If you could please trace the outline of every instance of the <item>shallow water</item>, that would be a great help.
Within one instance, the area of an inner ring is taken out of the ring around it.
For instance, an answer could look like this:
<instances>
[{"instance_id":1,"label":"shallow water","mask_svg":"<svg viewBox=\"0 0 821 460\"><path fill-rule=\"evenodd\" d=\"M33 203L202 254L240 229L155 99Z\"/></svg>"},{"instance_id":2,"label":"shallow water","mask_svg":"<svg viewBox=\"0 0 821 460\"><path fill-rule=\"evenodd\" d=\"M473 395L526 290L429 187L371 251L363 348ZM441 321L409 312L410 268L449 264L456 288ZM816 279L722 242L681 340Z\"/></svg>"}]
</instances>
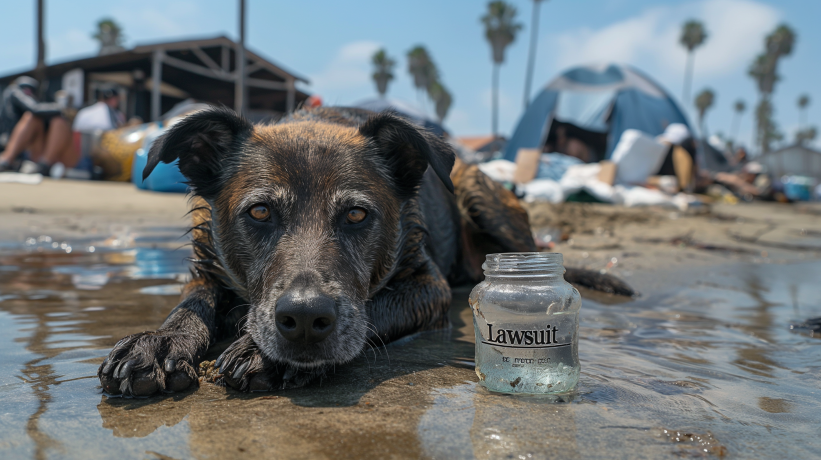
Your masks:
<instances>
[{"instance_id":1,"label":"shallow water","mask_svg":"<svg viewBox=\"0 0 821 460\"><path fill-rule=\"evenodd\" d=\"M746 263L703 269L634 273L629 280L646 291L639 299L627 301L584 293L580 334L581 379L577 392L563 397L495 396L478 386L473 369L473 328L465 288L454 292L453 330L420 335L364 354L348 366L340 366L329 379L308 388L264 395L246 395L208 384L187 393L142 399L109 398L101 393L94 373L108 350L123 335L156 328L177 301L180 283L189 276L179 228L154 228L116 235L109 239L63 241L37 234L26 240L0 242L0 457L5 458L220 458L236 456L298 458L677 458L681 457L812 458L821 454L821 338L789 332L789 323L821 314L821 261L784 265Z\"/></svg>"}]
</instances>

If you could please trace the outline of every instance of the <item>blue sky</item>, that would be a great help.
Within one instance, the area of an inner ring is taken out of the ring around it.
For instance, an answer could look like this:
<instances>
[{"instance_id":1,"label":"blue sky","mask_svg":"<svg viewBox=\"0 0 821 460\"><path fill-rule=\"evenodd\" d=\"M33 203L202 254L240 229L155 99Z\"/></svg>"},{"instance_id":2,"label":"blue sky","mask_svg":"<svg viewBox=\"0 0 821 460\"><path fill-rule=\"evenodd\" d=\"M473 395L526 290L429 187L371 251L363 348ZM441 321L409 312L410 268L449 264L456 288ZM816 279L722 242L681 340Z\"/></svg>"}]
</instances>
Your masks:
<instances>
[{"instance_id":1,"label":"blue sky","mask_svg":"<svg viewBox=\"0 0 821 460\"><path fill-rule=\"evenodd\" d=\"M762 50L764 36L784 21L797 30L798 38L794 54L783 60L779 70L782 78L775 91L776 120L790 138L798 125L797 97L803 93L810 94L809 123L821 127L821 32L816 24L821 16L821 2L805 0L700 0L672 1L624 0L549 0L542 3L534 91L570 65L594 62L618 61L634 65L660 82L674 97L681 98L685 52L677 42L680 25L690 17L704 21L710 35L706 44L696 54L693 93L709 86L717 94L716 105L706 120L711 131L729 133L735 100L743 99L751 109L758 100L754 83L746 74L750 61ZM381 46L398 61L397 77L389 88L389 96L416 102L416 93L407 72L406 52L417 43L427 46L455 100L445 124L457 135L487 134L490 130L491 58L479 19L486 9L486 2L477 0L419 0L402 2L382 0L302 1L247 0L249 47L312 80L308 90L320 94L327 104L347 104L376 94L370 78L370 55ZM123 25L128 45L190 37L222 35L237 36L237 2L222 0L146 0L125 2L108 0L47 0L47 54L49 63L94 54L97 48L91 37L97 18L112 17ZM518 9L524 29L508 52L501 73L500 129L509 135L521 113L532 1L510 0ZM34 64L34 0L5 3L2 9L6 19L0 30L0 74L27 68ZM740 139L749 143L754 125L749 108L742 119Z\"/></svg>"}]
</instances>

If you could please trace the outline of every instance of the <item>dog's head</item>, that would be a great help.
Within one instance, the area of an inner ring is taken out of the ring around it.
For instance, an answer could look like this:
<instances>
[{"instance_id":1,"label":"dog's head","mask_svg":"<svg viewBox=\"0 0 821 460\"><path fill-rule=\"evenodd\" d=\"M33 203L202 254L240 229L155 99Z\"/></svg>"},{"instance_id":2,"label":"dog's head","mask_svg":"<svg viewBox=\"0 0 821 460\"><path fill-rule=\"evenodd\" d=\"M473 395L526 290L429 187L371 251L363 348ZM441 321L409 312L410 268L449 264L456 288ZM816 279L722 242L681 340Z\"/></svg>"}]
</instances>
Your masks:
<instances>
[{"instance_id":1,"label":"dog's head","mask_svg":"<svg viewBox=\"0 0 821 460\"><path fill-rule=\"evenodd\" d=\"M263 353L273 360L307 368L350 361L363 349L371 325L364 305L395 267L403 239L403 216L416 194L428 165L452 191L449 175L454 159L451 149L432 148L426 133L391 113L373 114L360 125L296 120L269 126L254 126L227 109L214 108L185 117L152 145L143 177L147 177L160 161L170 163L179 158L179 167L195 194L206 200L211 207L211 230L214 252L231 285L251 304L246 327Z\"/></svg>"}]
</instances>

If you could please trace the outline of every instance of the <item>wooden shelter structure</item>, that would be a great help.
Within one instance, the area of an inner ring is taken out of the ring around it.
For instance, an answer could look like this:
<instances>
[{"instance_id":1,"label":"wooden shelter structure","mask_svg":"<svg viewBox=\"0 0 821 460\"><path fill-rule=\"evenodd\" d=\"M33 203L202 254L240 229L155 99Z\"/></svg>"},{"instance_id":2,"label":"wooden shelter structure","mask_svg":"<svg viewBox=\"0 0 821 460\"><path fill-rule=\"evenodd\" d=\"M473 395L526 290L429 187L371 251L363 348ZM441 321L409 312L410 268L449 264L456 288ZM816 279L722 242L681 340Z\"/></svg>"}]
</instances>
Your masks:
<instances>
[{"instance_id":1,"label":"wooden shelter structure","mask_svg":"<svg viewBox=\"0 0 821 460\"><path fill-rule=\"evenodd\" d=\"M277 117L292 111L310 95L296 88L297 82L309 83L307 79L294 73L248 49L244 50L244 85L237 83L241 75L237 70L239 44L224 36L209 38L140 45L124 51L54 64L39 70L44 74L47 88L43 88L46 98L52 100L56 90L64 89L74 96L74 105L78 107L95 102L95 88L102 84L116 84L124 94L122 110L130 117L138 116L147 121L154 121L184 99L192 98L202 102L236 107L237 92L245 90L243 113L253 120ZM0 77L0 89L22 75L34 76L36 69Z\"/></svg>"}]
</instances>

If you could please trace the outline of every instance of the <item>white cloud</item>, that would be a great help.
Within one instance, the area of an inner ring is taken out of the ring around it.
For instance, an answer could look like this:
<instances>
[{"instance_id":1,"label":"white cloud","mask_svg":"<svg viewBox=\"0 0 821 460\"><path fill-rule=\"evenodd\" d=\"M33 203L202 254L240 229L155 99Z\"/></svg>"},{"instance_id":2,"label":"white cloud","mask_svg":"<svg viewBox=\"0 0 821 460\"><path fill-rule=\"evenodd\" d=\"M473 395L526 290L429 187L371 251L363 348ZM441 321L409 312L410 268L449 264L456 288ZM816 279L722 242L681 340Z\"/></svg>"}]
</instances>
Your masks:
<instances>
[{"instance_id":1,"label":"white cloud","mask_svg":"<svg viewBox=\"0 0 821 460\"><path fill-rule=\"evenodd\" d=\"M564 33L554 38L560 46L556 64L561 68L590 62L614 61L650 67L668 74L681 74L684 68L686 51L678 42L681 24L688 19L692 18L702 21L709 35L704 45L696 50L695 67L698 76L723 76L746 66L762 48L764 35L775 27L781 14L772 7L750 0L703 0L676 6L665 6L648 9L638 15L598 29L582 28Z\"/></svg>"},{"instance_id":2,"label":"white cloud","mask_svg":"<svg viewBox=\"0 0 821 460\"><path fill-rule=\"evenodd\" d=\"M353 90L361 90L363 86L371 85L371 56L381 47L379 43L371 41L359 41L346 44L341 47L334 57L322 71L309 77L312 89L320 94L331 92Z\"/></svg>"}]
</instances>

